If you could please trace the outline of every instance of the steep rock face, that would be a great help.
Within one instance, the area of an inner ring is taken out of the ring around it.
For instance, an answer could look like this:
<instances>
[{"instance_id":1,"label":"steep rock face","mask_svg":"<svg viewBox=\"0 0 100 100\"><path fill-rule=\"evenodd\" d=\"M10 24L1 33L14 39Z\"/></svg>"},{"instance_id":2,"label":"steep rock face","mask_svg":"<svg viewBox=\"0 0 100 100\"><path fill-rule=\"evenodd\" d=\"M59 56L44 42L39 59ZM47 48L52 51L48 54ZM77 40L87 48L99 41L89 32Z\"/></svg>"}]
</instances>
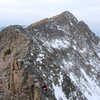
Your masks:
<instances>
[{"instance_id":1,"label":"steep rock face","mask_svg":"<svg viewBox=\"0 0 100 100\"><path fill-rule=\"evenodd\" d=\"M10 71L10 65L16 57L16 59L21 59L27 55L28 51L28 46L30 42L30 41L26 35L25 34L24 35L25 31L22 27L18 25L13 25L15 26L10 26L5 29L3 29L0 33L0 100L7 100L12 99L8 96L11 94L11 91L9 91L10 87L9 89L10 85L10 77L11 79L10 74L11 74Z\"/></svg>"},{"instance_id":2,"label":"steep rock face","mask_svg":"<svg viewBox=\"0 0 100 100\"><path fill-rule=\"evenodd\" d=\"M11 26L4 30L0 32L0 41L1 45L0 46L1 54L3 54L6 49L6 45L15 49L11 52L15 52L14 51L19 54L17 55L13 54L14 55L16 56L11 56L12 54L6 55L5 62L3 61L1 62L7 63L6 67L8 66L8 70L6 70L6 72L2 72L2 76L8 71L8 79L11 80L13 79L14 87L15 85L14 91L20 91L19 94L19 98L25 97L29 98L23 100L28 100L28 99L32 100L37 98L41 100L56 100L54 99L61 100L99 100L100 96L100 91L99 93L100 87L100 53L100 39L97 37L95 35L83 21L79 21L69 12L67 11L60 14L51 18L44 19L36 23L34 23L29 26L25 29L24 29L20 26ZM13 62L14 58L19 59L23 58L23 67L19 69L17 69L11 74L11 70L8 65L11 63ZM48 91L47 95L43 93L41 87L44 82L48 85ZM4 64L1 64L0 67L4 69ZM8 81L8 85L12 82ZM9 86L12 88L13 84ZM9 62L6 62L8 58ZM17 96L15 100L19 99L17 98ZM24 96L21 94L25 94ZM15 33L17 34L12 34ZM18 80L20 81L15 81ZM39 85L34 85L37 84ZM21 88L20 90L18 89Z\"/></svg>"},{"instance_id":3,"label":"steep rock face","mask_svg":"<svg viewBox=\"0 0 100 100\"><path fill-rule=\"evenodd\" d=\"M25 33L25 30L20 26L16 25L14 26L10 26L0 32L0 56L1 54L0 59L0 72L3 72L6 68L7 70L7 67L9 64L10 63L13 61L14 57L18 58L22 58L25 57L28 51L28 45L30 40L28 38L24 33ZM6 51L10 49L11 51L11 53L7 55L5 55L5 52L8 52ZM5 58L2 57L5 56Z\"/></svg>"}]
</instances>

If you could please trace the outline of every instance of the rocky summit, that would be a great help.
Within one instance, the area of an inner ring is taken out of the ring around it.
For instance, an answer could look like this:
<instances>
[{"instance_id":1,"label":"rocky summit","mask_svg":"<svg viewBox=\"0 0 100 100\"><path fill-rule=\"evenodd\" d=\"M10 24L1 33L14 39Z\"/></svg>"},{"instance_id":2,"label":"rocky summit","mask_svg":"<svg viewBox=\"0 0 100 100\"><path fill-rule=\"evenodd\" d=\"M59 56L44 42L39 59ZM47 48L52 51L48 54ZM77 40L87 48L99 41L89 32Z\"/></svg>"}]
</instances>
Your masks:
<instances>
[{"instance_id":1,"label":"rocky summit","mask_svg":"<svg viewBox=\"0 0 100 100\"><path fill-rule=\"evenodd\" d=\"M15 25L9 26L5 28L0 31L0 100L100 100L100 38L96 36L95 35L83 21L78 21L74 16L74 15L67 11L66 11L62 13L53 17L44 19L38 22L32 24L25 28L19 25ZM44 84L48 87L44 91L43 85Z\"/></svg>"}]
</instances>

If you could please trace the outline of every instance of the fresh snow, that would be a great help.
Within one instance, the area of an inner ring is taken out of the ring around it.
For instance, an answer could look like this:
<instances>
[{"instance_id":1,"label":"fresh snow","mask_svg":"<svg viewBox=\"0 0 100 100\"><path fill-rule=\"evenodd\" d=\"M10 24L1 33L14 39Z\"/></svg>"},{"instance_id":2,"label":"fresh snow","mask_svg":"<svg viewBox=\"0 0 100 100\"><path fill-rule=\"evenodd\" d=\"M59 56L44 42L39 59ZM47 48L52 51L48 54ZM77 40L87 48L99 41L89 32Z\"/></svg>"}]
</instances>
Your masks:
<instances>
[{"instance_id":1,"label":"fresh snow","mask_svg":"<svg viewBox=\"0 0 100 100\"><path fill-rule=\"evenodd\" d=\"M54 85L54 82L53 85L52 83L53 87L56 99L59 100L61 100L62 97L63 100L67 100L65 94L63 92L61 87L57 85Z\"/></svg>"},{"instance_id":2,"label":"fresh snow","mask_svg":"<svg viewBox=\"0 0 100 100\"><path fill-rule=\"evenodd\" d=\"M56 40L52 40L51 44L53 48L59 48L57 49L62 48L68 48L69 44L69 42L65 40L66 41L63 41L59 39L54 39Z\"/></svg>"},{"instance_id":3,"label":"fresh snow","mask_svg":"<svg viewBox=\"0 0 100 100\"><path fill-rule=\"evenodd\" d=\"M31 53L31 56L33 56L33 53Z\"/></svg>"},{"instance_id":4,"label":"fresh snow","mask_svg":"<svg viewBox=\"0 0 100 100\"><path fill-rule=\"evenodd\" d=\"M67 74L74 83L74 84L78 86L78 87L81 91L86 97L88 100L100 100L100 88L95 81L96 79L94 75L91 76L93 77L90 77L86 74L85 69L84 71L81 67L80 70L81 75L80 78L74 74L74 69L73 71L69 73L68 70L72 69L73 63L69 61L67 61L64 59L63 58L62 63L64 67L64 71L65 70ZM91 59L89 60L91 65L93 65L97 64L95 60L94 62L93 59ZM100 68L96 67L95 71L96 69L99 70L99 69ZM85 50L84 48L83 53ZM93 70L94 72L94 69Z\"/></svg>"},{"instance_id":5,"label":"fresh snow","mask_svg":"<svg viewBox=\"0 0 100 100\"><path fill-rule=\"evenodd\" d=\"M69 76L72 81L77 85L79 85L78 82L79 84L77 76L73 75L75 74L73 73L71 71Z\"/></svg>"},{"instance_id":6,"label":"fresh snow","mask_svg":"<svg viewBox=\"0 0 100 100\"><path fill-rule=\"evenodd\" d=\"M67 40L62 38L63 39L56 39L49 41L51 42L46 41L44 42L44 46L48 47L49 48L53 48L58 49L67 48L71 45L70 44Z\"/></svg>"},{"instance_id":7,"label":"fresh snow","mask_svg":"<svg viewBox=\"0 0 100 100\"><path fill-rule=\"evenodd\" d=\"M81 72L83 77L79 79L78 78L77 76L74 75L76 74L70 73L70 77L73 82L78 86L82 93L86 96L88 100L100 100L100 88L96 85L95 81L94 81L87 75L83 69L80 69Z\"/></svg>"},{"instance_id":8,"label":"fresh snow","mask_svg":"<svg viewBox=\"0 0 100 100\"><path fill-rule=\"evenodd\" d=\"M59 81L58 79L59 85L57 84L56 86L53 82L53 85L52 83L54 91L56 99L59 100L67 100L66 97L66 96L62 90L63 75L62 75L60 71L59 77Z\"/></svg>"},{"instance_id":9,"label":"fresh snow","mask_svg":"<svg viewBox=\"0 0 100 100\"><path fill-rule=\"evenodd\" d=\"M44 54L38 54L38 56L36 60L38 63L38 60L41 64L44 57Z\"/></svg>"},{"instance_id":10,"label":"fresh snow","mask_svg":"<svg viewBox=\"0 0 100 100\"><path fill-rule=\"evenodd\" d=\"M67 61L64 59L63 58L62 63L64 67L65 69L66 67L66 71L67 70L71 69L73 65L72 61Z\"/></svg>"},{"instance_id":11,"label":"fresh snow","mask_svg":"<svg viewBox=\"0 0 100 100\"><path fill-rule=\"evenodd\" d=\"M70 23L71 27L73 24L71 21Z\"/></svg>"},{"instance_id":12,"label":"fresh snow","mask_svg":"<svg viewBox=\"0 0 100 100\"><path fill-rule=\"evenodd\" d=\"M67 24L66 26L56 25L57 29L57 30L62 31L67 34L71 34L69 32L69 26Z\"/></svg>"},{"instance_id":13,"label":"fresh snow","mask_svg":"<svg viewBox=\"0 0 100 100\"><path fill-rule=\"evenodd\" d=\"M87 88L86 87L86 91L84 91L84 95L89 99L87 100L100 100L100 86L99 88L93 80L91 80L91 79L85 72L82 68L81 71L87 81L86 83L84 80L83 86L84 84ZM90 95L89 93L90 91ZM88 91L89 91L89 92L88 93Z\"/></svg>"}]
</instances>

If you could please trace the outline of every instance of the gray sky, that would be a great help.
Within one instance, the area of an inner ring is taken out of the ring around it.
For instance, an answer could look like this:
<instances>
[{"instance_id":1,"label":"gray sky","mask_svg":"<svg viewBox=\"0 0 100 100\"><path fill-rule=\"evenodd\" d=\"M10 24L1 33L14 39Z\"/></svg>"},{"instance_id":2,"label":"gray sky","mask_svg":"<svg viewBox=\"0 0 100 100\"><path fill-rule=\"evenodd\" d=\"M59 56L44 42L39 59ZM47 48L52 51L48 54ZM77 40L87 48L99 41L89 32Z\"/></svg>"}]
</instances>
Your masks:
<instances>
[{"instance_id":1,"label":"gray sky","mask_svg":"<svg viewBox=\"0 0 100 100\"><path fill-rule=\"evenodd\" d=\"M69 11L75 15L75 16L79 21L82 20L89 25L90 29L98 35L100 36L100 27L99 29L100 23L100 18L99 20L100 14L100 0L0 0L0 27L16 24L23 25L28 25L35 22L40 20L44 18L51 17L60 13L64 11Z\"/></svg>"}]
</instances>

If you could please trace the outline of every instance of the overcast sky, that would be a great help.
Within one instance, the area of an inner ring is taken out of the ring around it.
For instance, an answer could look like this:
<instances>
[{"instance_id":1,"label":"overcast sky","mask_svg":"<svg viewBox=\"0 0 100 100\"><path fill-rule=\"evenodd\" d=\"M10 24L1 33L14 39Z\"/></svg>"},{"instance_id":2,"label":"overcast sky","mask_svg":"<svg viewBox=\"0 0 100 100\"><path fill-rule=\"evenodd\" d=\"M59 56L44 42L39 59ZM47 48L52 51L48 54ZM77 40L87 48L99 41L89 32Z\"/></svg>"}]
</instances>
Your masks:
<instances>
[{"instance_id":1,"label":"overcast sky","mask_svg":"<svg viewBox=\"0 0 100 100\"><path fill-rule=\"evenodd\" d=\"M90 29L98 35L100 36L100 4L100 0L0 0L0 27L16 24L23 25L28 25L35 22L40 20L44 18L51 17L60 13L64 11L69 11L74 14L76 18L80 21L81 20L85 21L85 23L89 25Z\"/></svg>"}]
</instances>

